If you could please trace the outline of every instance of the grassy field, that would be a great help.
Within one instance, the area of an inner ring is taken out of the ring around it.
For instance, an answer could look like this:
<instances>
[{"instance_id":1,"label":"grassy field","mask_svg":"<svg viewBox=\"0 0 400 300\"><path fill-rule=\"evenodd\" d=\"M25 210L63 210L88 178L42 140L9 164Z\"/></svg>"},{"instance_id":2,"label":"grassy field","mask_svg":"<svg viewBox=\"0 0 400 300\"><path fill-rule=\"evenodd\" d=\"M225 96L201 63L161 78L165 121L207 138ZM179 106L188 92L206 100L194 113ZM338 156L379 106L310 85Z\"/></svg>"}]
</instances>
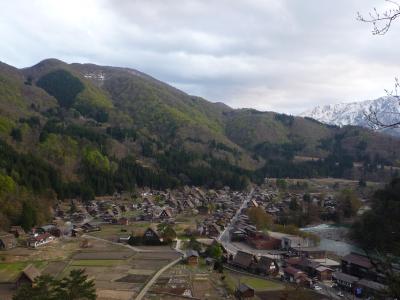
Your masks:
<instances>
[{"instance_id":1,"label":"grassy field","mask_svg":"<svg viewBox=\"0 0 400 300\"><path fill-rule=\"evenodd\" d=\"M97 267L95 266L104 267L115 266L121 264L125 261L123 260L74 260L73 262L72 260L71 266L81 266L83 267L88 266L92 266Z\"/></svg>"},{"instance_id":2,"label":"grassy field","mask_svg":"<svg viewBox=\"0 0 400 300\"><path fill-rule=\"evenodd\" d=\"M225 282L230 291L234 291L240 283L244 283L251 287L256 291L271 291L280 290L284 289L284 285L273 281L244 275L231 273L228 273L225 278Z\"/></svg>"},{"instance_id":3,"label":"grassy field","mask_svg":"<svg viewBox=\"0 0 400 300\"><path fill-rule=\"evenodd\" d=\"M32 264L39 269L42 269L46 266L47 262L45 261L34 261L32 262L26 261L22 262L2 263L0 263L0 282L11 282L15 280L24 268L30 264Z\"/></svg>"},{"instance_id":4,"label":"grassy field","mask_svg":"<svg viewBox=\"0 0 400 300\"><path fill-rule=\"evenodd\" d=\"M143 232L149 227L150 223L148 222L135 222L134 224L126 225L128 226L120 225L113 225L109 224L105 225L101 225L101 231L90 232L89 235L95 236L100 238L111 239L115 239L121 236L134 233L134 234L138 233Z\"/></svg>"}]
</instances>

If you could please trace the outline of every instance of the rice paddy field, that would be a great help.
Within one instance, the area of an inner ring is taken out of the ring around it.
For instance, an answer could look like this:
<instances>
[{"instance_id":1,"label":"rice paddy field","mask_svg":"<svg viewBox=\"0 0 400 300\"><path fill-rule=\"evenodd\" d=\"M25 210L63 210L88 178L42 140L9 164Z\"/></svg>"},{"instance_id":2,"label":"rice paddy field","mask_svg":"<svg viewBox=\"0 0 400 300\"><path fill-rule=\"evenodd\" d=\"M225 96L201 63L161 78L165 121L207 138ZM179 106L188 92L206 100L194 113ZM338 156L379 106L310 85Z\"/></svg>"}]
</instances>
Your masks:
<instances>
[{"instance_id":1,"label":"rice paddy field","mask_svg":"<svg viewBox=\"0 0 400 300\"><path fill-rule=\"evenodd\" d=\"M118 245L111 242L83 237L78 239L62 240L33 249L17 248L7 251L1 251L0 274L0 295L6 295L1 290L13 288L15 281L27 265L32 264L40 270L42 274L50 275L58 279L68 276L71 270L78 269L84 269L89 278L94 280L98 297L97 300L131 299L135 296L154 273L167 264L178 257L177 253L170 248L164 248L154 247L154 254L150 246L141 253L122 245ZM79 247L84 239L89 241L84 248ZM108 232L114 232L110 228ZM35 258L43 258L38 260Z\"/></svg>"}]
</instances>

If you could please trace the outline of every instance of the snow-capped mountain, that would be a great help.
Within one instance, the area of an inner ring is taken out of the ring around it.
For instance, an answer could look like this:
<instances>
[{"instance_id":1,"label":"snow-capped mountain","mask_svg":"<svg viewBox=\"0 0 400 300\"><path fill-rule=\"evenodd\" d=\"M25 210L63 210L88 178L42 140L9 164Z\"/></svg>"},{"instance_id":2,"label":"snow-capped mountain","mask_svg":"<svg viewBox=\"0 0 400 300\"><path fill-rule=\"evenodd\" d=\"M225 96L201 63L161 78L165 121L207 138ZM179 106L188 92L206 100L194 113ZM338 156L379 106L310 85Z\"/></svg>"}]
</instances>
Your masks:
<instances>
[{"instance_id":1,"label":"snow-capped mountain","mask_svg":"<svg viewBox=\"0 0 400 300\"><path fill-rule=\"evenodd\" d=\"M386 96L377 99L357 102L325 105L316 107L300 114L303 117L310 117L323 123L340 126L350 125L354 125L366 127L370 127L370 124L365 116L371 111L376 111L379 119L386 124L393 123L400 120L400 102L398 98L390 96ZM396 128L384 131L390 134L399 135L400 133L400 128Z\"/></svg>"}]
</instances>

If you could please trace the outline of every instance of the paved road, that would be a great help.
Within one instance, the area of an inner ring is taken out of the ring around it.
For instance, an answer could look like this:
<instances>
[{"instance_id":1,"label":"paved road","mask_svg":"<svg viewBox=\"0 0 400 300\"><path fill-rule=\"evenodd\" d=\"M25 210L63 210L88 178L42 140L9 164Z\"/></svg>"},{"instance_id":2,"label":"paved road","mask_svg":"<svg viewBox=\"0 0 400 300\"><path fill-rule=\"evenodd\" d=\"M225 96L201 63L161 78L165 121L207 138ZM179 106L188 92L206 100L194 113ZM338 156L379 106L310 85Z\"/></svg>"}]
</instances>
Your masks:
<instances>
[{"instance_id":1,"label":"paved road","mask_svg":"<svg viewBox=\"0 0 400 300\"><path fill-rule=\"evenodd\" d=\"M345 291L333 288L326 284L322 282L318 282L317 285L323 288L322 289L319 293L325 295L329 299L340 300L344 299L349 300L355 299L353 295ZM343 297L338 296L338 292L341 291L343 296Z\"/></svg>"},{"instance_id":2,"label":"paved road","mask_svg":"<svg viewBox=\"0 0 400 300\"><path fill-rule=\"evenodd\" d=\"M180 257L162 268L152 277L142 289L136 297L135 300L140 300L143 298L150 288L162 274L164 272L168 269L176 264L181 261L182 257Z\"/></svg>"},{"instance_id":3,"label":"paved road","mask_svg":"<svg viewBox=\"0 0 400 300\"><path fill-rule=\"evenodd\" d=\"M218 241L223 245L226 250L232 254L236 254L236 252L240 249L231 243L230 238L230 233L229 233L232 228L234 223L235 223L242 212L243 209L247 207L247 205L252 198L252 197L254 193L254 189L252 188L250 192L246 198L244 200L234 216L231 220L230 222L225 228L218 238Z\"/></svg>"}]
</instances>

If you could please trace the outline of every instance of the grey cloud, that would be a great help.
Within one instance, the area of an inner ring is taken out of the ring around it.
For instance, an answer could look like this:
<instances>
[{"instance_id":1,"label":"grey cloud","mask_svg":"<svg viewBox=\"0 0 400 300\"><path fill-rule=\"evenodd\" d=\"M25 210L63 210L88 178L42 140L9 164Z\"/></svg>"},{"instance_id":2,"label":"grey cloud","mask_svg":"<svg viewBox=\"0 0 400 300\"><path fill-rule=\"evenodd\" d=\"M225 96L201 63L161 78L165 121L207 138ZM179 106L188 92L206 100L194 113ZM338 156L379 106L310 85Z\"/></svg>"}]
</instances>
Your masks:
<instances>
[{"instance_id":1,"label":"grey cloud","mask_svg":"<svg viewBox=\"0 0 400 300\"><path fill-rule=\"evenodd\" d=\"M0 18L0 37L3 43L0 49L0 60L21 67L31 65L46 57L56 57L67 61L90 62L109 65L126 66L138 69L186 91L213 101L222 101L235 107L253 107L259 109L297 113L314 105L335 102L360 100L382 96L384 88L390 88L393 77L398 75L397 51L399 42L395 38L400 30L400 25L394 27L386 37L372 37L370 27L355 20L357 11L366 13L374 7L383 5L384 0L219 0L170 0L91 0L81 1L21 0L4 2Z\"/></svg>"}]
</instances>

